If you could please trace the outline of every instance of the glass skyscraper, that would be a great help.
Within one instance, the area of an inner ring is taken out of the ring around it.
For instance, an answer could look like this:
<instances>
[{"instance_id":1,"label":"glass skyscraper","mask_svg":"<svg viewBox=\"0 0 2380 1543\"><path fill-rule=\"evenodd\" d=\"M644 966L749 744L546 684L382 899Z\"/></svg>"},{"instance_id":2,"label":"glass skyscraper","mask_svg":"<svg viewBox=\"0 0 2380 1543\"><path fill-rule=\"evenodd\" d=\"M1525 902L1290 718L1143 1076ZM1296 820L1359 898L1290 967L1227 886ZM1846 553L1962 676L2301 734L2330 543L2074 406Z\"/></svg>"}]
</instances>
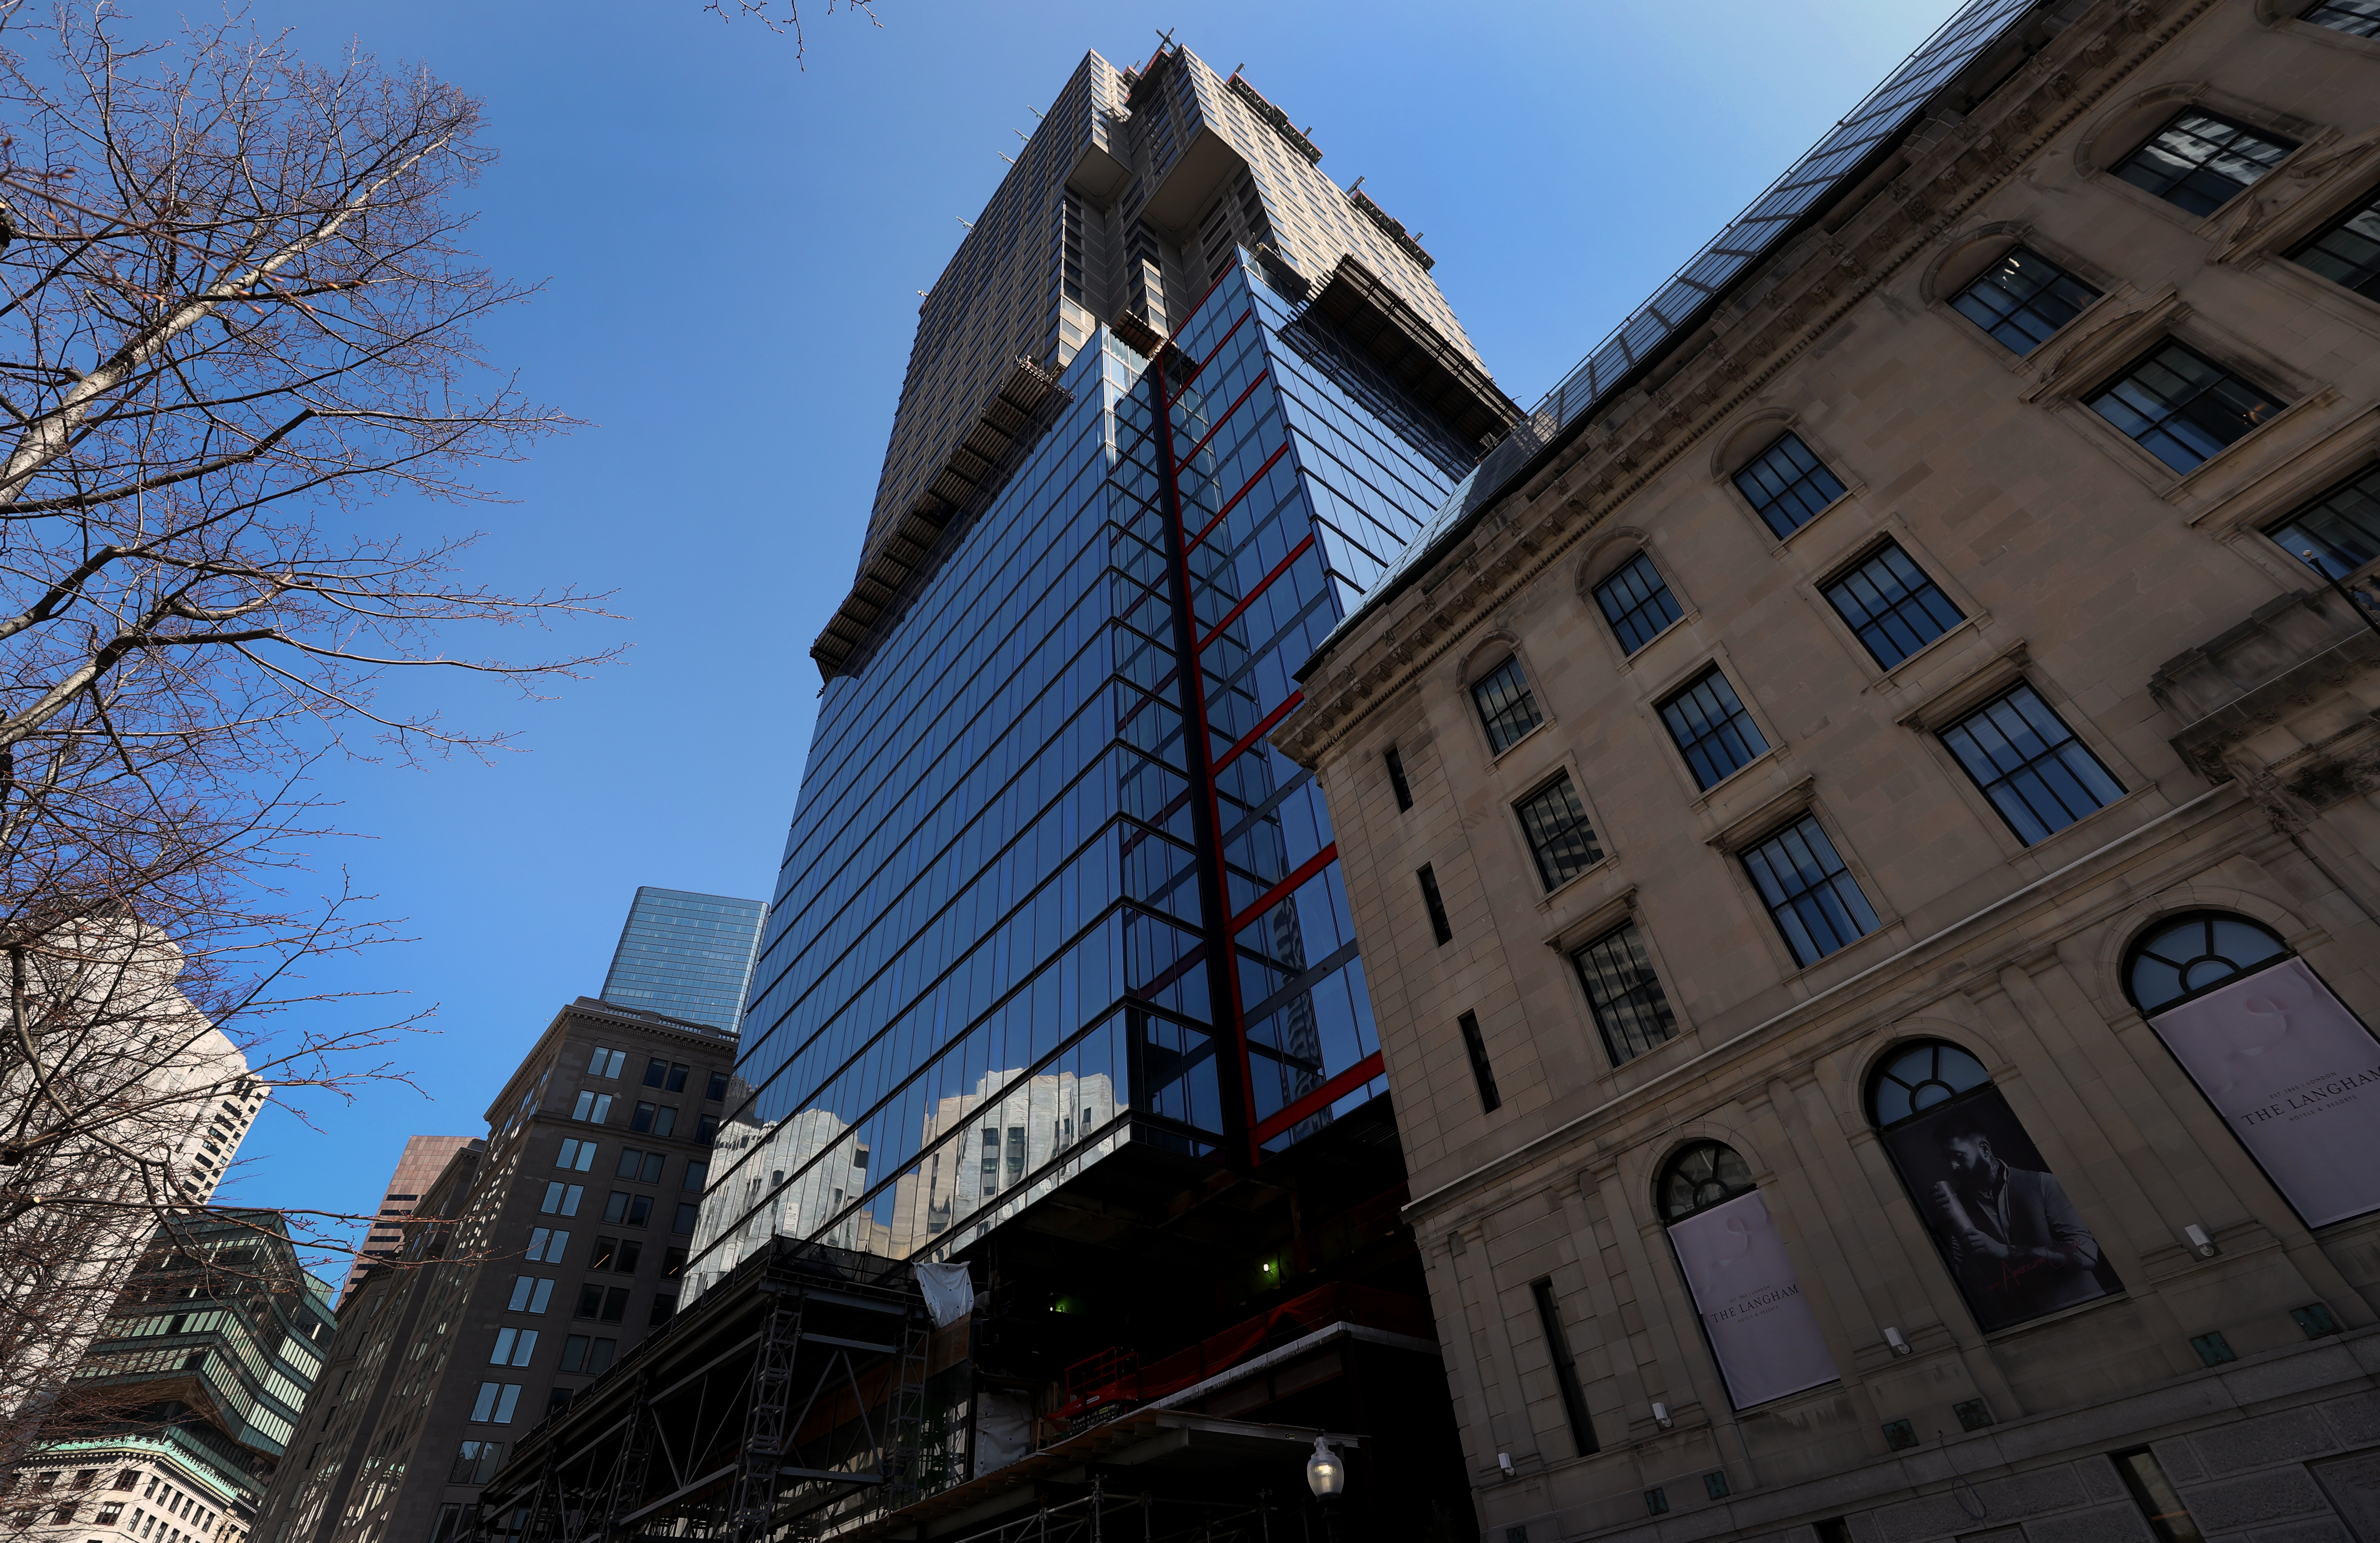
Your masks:
<instances>
[{"instance_id":1,"label":"glass skyscraper","mask_svg":"<svg viewBox=\"0 0 2380 1543\"><path fill-rule=\"evenodd\" d=\"M1008 229L1023 264L1054 242L1050 300L1076 290L1122 298L1121 317L992 379L978 431L953 431L955 480L916 471L914 443L886 473L949 495L876 529L858 586L815 651L829 676L745 1023L735 1111L719 1136L693 1267L708 1282L773 1233L897 1255L946 1255L1111 1159L1255 1168L1383 1091L1378 1043L1321 794L1265 736L1299 699L1294 672L1470 469L1481 433L1512 414L1457 334L1411 238L1357 249L1333 232L1394 225L1313 169L1319 153L1252 91L1174 48L1135 74L1090 58L1060 100L1113 101L1090 142L1071 145L1055 109L1009 184L1045 182L1048 230ZM1160 206L1237 238L1185 249L1141 213ZM942 283L994 270L986 213ZM910 404L937 402L915 360L894 440L915 442ZM1075 275L1083 250L1111 254L1106 277ZM1075 192L1092 173L1110 176L1103 208ZM889 584L877 559L907 542ZM992 209L1032 201L1006 184Z\"/></svg>"},{"instance_id":2,"label":"glass skyscraper","mask_svg":"<svg viewBox=\"0 0 2380 1543\"><path fill-rule=\"evenodd\" d=\"M603 1001L735 1031L751 978L753 960L766 905L758 901L639 886L625 922L601 995Z\"/></svg>"}]
</instances>

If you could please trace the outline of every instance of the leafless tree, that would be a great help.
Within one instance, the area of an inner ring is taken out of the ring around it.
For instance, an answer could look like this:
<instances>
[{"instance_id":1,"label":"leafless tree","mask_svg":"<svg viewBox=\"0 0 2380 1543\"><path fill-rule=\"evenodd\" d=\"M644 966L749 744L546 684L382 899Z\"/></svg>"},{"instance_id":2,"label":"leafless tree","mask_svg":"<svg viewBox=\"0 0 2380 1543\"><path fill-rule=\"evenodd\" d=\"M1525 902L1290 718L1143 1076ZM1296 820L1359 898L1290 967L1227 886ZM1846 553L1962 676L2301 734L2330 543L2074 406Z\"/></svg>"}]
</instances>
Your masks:
<instances>
[{"instance_id":1,"label":"leafless tree","mask_svg":"<svg viewBox=\"0 0 2380 1543\"><path fill-rule=\"evenodd\" d=\"M489 274L462 246L470 214L456 200L488 163L476 101L422 71L394 72L358 54L321 67L237 18L165 43L129 42L105 6L38 15L0 6L0 1464L20 1445L160 1222L198 1214L218 1172L209 1138L256 1095L341 1094L403 1071L389 1059L397 1025L358 1030L298 978L304 962L383 935L344 893L313 903L296 893L326 831L304 774L323 755L422 755L497 743L374 693L395 672L467 672L530 692L589 659L509 662L453 650L458 630L538 624L591 607L577 592L501 595L458 573L463 541L411 545L384 528L392 499L474 500L473 468L563 423L478 355L474 323L524 292ZM346 1218L317 1215L310 1242L347 1242Z\"/></svg>"},{"instance_id":2,"label":"leafless tree","mask_svg":"<svg viewBox=\"0 0 2380 1543\"><path fill-rule=\"evenodd\" d=\"M727 21L740 18L755 20L775 32L791 34L795 40L796 66L806 69L807 48L798 0L785 0L781 11L775 0L708 0L704 10ZM874 0L826 0L826 14L832 15L840 3L854 14L865 15L873 25L880 29L883 24L874 12Z\"/></svg>"}]
</instances>

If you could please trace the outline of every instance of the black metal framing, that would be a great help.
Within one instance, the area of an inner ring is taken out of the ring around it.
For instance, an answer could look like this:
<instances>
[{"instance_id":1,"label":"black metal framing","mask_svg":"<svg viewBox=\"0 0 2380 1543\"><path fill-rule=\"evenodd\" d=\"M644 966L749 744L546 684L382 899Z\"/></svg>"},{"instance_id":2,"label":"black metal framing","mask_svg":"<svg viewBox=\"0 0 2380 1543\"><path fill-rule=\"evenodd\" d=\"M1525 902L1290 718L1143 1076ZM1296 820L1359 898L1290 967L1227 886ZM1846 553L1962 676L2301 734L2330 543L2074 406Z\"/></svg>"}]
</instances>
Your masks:
<instances>
[{"instance_id":1,"label":"black metal framing","mask_svg":"<svg viewBox=\"0 0 2380 1543\"><path fill-rule=\"evenodd\" d=\"M482 1492L476 1537L485 1543L601 1543L652 1536L750 1543L828 1525L846 1528L917 1499L929 1321L909 1265L783 1237L744 1263L561 1411L533 1428Z\"/></svg>"}]
</instances>

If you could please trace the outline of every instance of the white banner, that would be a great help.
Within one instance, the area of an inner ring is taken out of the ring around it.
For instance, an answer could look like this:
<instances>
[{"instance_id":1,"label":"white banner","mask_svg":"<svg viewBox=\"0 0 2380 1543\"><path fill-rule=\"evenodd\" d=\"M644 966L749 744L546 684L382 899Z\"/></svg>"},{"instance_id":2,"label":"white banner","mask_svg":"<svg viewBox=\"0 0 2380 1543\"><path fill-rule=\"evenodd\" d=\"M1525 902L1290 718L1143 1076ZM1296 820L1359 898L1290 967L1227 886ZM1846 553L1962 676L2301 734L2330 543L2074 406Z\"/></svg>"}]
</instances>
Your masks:
<instances>
[{"instance_id":1,"label":"white banner","mask_svg":"<svg viewBox=\"0 0 2380 1543\"><path fill-rule=\"evenodd\" d=\"M1742 1409L1840 1379L1816 1320L1760 1195L1754 1191L1671 1225L1669 1230L1735 1407Z\"/></svg>"},{"instance_id":2,"label":"white banner","mask_svg":"<svg viewBox=\"0 0 2380 1543\"><path fill-rule=\"evenodd\" d=\"M2265 1171L2310 1227L2380 1209L2380 1043L2300 959L2289 959L2147 1020Z\"/></svg>"}]
</instances>

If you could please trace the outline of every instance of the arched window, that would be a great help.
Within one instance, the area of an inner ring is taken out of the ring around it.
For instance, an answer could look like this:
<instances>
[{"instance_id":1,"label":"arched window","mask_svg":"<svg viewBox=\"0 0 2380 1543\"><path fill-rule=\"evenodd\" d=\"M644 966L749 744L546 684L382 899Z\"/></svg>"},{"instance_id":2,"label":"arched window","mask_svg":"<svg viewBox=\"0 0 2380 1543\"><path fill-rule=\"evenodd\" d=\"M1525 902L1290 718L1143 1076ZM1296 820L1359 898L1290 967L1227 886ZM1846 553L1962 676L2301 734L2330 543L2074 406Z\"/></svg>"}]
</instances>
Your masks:
<instances>
[{"instance_id":1,"label":"arched window","mask_svg":"<svg viewBox=\"0 0 2380 1543\"><path fill-rule=\"evenodd\" d=\"M1720 1142L1705 1140L1690 1144L1675 1155L1664 1168L1658 1188L1658 1199L1665 1221L1676 1222L1755 1188L1748 1165L1735 1150Z\"/></svg>"},{"instance_id":2,"label":"arched window","mask_svg":"<svg viewBox=\"0 0 2380 1543\"><path fill-rule=\"evenodd\" d=\"M2380 1129L2371 1119L2368 1091L2380 1047L2361 1017L2269 928L2233 913L2208 910L2161 918L2135 940L2125 959L2124 988L2155 1033L2306 1225L2316 1227L2380 1210Z\"/></svg>"},{"instance_id":3,"label":"arched window","mask_svg":"<svg viewBox=\"0 0 2380 1543\"><path fill-rule=\"evenodd\" d=\"M2247 917L2228 912L2200 911L2165 919L2133 943L2123 978L2131 1000L2145 1014L2158 1012L2285 957L2290 952L2273 930Z\"/></svg>"},{"instance_id":4,"label":"arched window","mask_svg":"<svg viewBox=\"0 0 2380 1543\"><path fill-rule=\"evenodd\" d=\"M1870 1092L1870 1117L1879 1129L1887 1129L1961 1094L1989 1084L1989 1076L1978 1060L1963 1050L1946 1041L1927 1040L1909 1046L1891 1058L1877 1074Z\"/></svg>"},{"instance_id":5,"label":"arched window","mask_svg":"<svg viewBox=\"0 0 2380 1543\"><path fill-rule=\"evenodd\" d=\"M1723 1143L1703 1139L1685 1145L1663 1165L1655 1187L1656 1202L1734 1407L1743 1409L1839 1379L1840 1374L1767 1206L1741 1154Z\"/></svg>"},{"instance_id":6,"label":"arched window","mask_svg":"<svg viewBox=\"0 0 2380 1543\"><path fill-rule=\"evenodd\" d=\"M1987 1333L2105 1296L2121 1288L2088 1227L1978 1058L1947 1040L1924 1039L1896 1047L1871 1078L1867 1110L1912 1201L1981 1328Z\"/></svg>"}]
</instances>

